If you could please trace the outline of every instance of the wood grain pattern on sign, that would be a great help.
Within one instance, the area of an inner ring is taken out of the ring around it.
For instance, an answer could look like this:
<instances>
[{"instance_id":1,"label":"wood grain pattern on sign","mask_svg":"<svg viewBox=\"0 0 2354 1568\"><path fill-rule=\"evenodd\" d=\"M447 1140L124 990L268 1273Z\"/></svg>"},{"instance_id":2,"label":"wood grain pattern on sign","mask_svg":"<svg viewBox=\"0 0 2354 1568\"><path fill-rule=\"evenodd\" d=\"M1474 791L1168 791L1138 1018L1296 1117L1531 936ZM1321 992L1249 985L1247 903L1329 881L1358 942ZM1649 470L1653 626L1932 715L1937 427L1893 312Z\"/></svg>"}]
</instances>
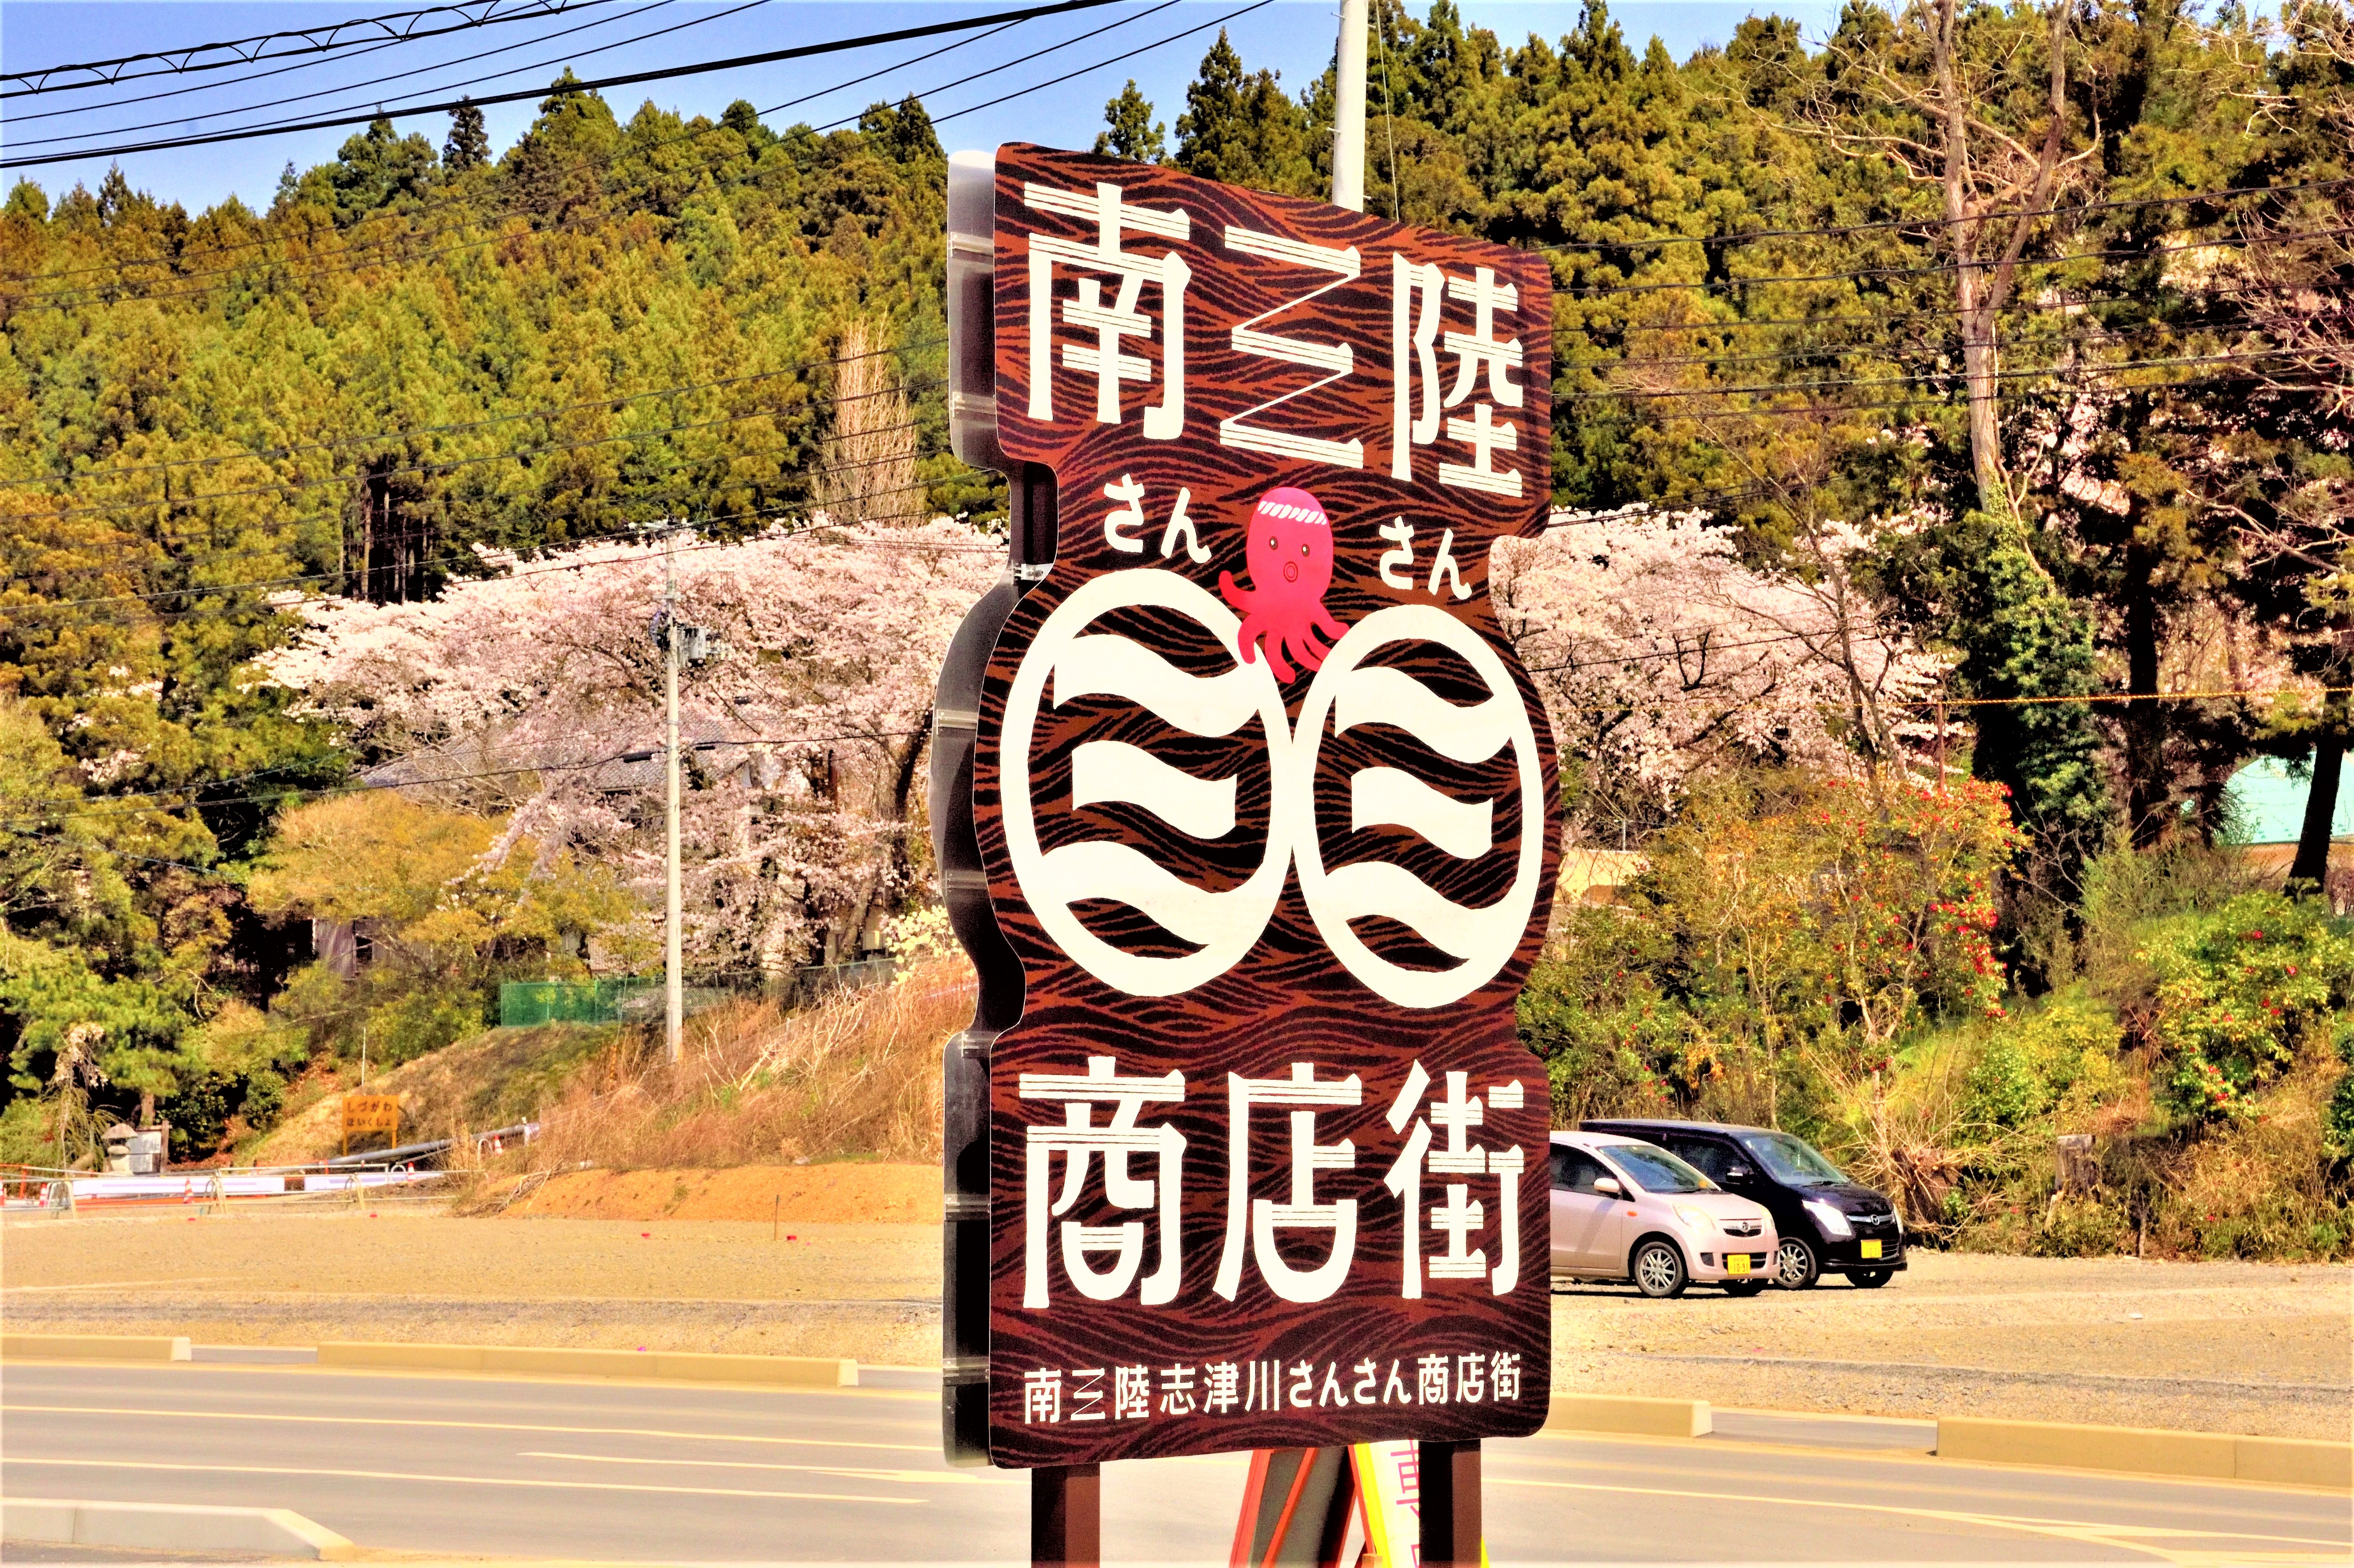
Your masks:
<instances>
[{"instance_id":1,"label":"wood grain pattern on sign","mask_svg":"<svg viewBox=\"0 0 2354 1568\"><path fill-rule=\"evenodd\" d=\"M1512 1004L1543 937L1558 850L1555 758L1538 697L1499 632L1487 592L1490 545L1539 527L1550 490L1549 277L1538 258L1353 213L1085 155L1010 144L997 153L994 271L998 435L1007 454L1055 471L1060 527L1052 571L1013 609L987 670L973 776L974 819L998 920L1023 967L1025 1005L991 1059L991 1457L1019 1467L1233 1449L1526 1434L1543 1424L1550 1384L1545 1069L1517 1043Z\"/></svg>"}]
</instances>

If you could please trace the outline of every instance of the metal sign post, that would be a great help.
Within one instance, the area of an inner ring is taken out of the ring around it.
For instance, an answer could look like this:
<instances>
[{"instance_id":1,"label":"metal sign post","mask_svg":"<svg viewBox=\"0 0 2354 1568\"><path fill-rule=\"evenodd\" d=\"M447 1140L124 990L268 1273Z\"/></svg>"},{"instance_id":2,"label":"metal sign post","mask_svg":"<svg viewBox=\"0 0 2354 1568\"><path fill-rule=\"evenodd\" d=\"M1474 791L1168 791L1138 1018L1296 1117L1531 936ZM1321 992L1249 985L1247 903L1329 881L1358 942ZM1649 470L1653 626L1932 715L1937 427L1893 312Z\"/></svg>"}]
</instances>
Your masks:
<instances>
[{"instance_id":1,"label":"metal sign post","mask_svg":"<svg viewBox=\"0 0 2354 1568\"><path fill-rule=\"evenodd\" d=\"M959 454L1010 476L1010 569L960 630L939 684L932 794L942 893L981 978L978 1017L947 1049L946 1443L953 1459L1034 1470L1034 1553L1086 1562L1095 1551L1095 1467L1111 1458L1421 1442L1426 1563L1478 1561L1478 1443L1541 1426L1550 1382L1545 1071L1517 1042L1512 1003L1543 938L1558 853L1555 760L1541 705L1498 627L1487 591L1490 546L1541 526L1549 488L1549 275L1542 260L1505 249L1149 167L1014 143L951 161L951 429Z\"/></svg>"}]
</instances>

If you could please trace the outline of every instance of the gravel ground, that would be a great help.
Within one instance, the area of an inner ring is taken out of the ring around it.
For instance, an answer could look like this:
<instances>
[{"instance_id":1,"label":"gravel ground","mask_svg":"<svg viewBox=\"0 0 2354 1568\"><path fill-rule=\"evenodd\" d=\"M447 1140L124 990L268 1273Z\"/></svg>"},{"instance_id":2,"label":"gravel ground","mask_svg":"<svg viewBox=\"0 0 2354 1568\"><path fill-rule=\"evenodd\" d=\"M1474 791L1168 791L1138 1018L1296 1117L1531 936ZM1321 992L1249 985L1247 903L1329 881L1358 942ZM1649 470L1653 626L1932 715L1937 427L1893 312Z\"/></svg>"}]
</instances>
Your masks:
<instances>
[{"instance_id":1,"label":"gravel ground","mask_svg":"<svg viewBox=\"0 0 2354 1568\"><path fill-rule=\"evenodd\" d=\"M337 1338L849 1355L877 1364L931 1364L938 1355L938 1230L923 1224L808 1224L711 1221L472 1220L387 1204L368 1213L249 1210L192 1220L181 1213L11 1219L0 1232L0 1319L11 1330L188 1334L204 1343L303 1345ZM1647 1301L1627 1288L1565 1287L1554 1300L1557 1389L1700 1397L1724 1405L1908 1416L1967 1414L2342 1439L2354 1421L2354 1272L2342 1267L2013 1258L1914 1253L1912 1268L1877 1293L1833 1284L1739 1301L1699 1287L1679 1301Z\"/></svg>"},{"instance_id":2,"label":"gravel ground","mask_svg":"<svg viewBox=\"0 0 2354 1568\"><path fill-rule=\"evenodd\" d=\"M1649 1302L1628 1288L1575 1287L1556 1296L1556 1386L1705 1398L1718 1404L1921 1417L1954 1414L2345 1439L2354 1414L2354 1271L2332 1266L2027 1258L1914 1253L1908 1271L1875 1293L1834 1281L1805 1292L1771 1291L1747 1301L1697 1288L1678 1302Z\"/></svg>"}]
</instances>

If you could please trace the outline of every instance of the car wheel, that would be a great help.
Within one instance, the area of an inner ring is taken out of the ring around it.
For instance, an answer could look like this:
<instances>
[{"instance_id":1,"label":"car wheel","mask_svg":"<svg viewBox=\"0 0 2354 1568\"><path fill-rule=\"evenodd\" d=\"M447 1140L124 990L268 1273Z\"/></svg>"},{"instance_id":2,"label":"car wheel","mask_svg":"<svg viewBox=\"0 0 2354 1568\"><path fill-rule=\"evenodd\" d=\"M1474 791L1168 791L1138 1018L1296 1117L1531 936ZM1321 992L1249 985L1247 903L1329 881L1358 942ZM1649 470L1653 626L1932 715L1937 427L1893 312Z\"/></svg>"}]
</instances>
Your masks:
<instances>
[{"instance_id":1,"label":"car wheel","mask_svg":"<svg viewBox=\"0 0 2354 1568\"><path fill-rule=\"evenodd\" d=\"M1803 1239L1796 1236L1787 1236L1781 1239L1776 1257L1776 1284L1789 1289L1804 1289L1815 1286L1819 1276L1819 1261L1812 1245Z\"/></svg>"},{"instance_id":2,"label":"car wheel","mask_svg":"<svg viewBox=\"0 0 2354 1568\"><path fill-rule=\"evenodd\" d=\"M1850 1270L1846 1277L1851 1285L1859 1288L1876 1289L1887 1284L1893 1277L1893 1270L1884 1268Z\"/></svg>"},{"instance_id":3,"label":"car wheel","mask_svg":"<svg viewBox=\"0 0 2354 1568\"><path fill-rule=\"evenodd\" d=\"M1766 1282L1762 1279L1729 1280L1723 1283L1723 1288L1728 1295L1737 1298L1752 1298L1761 1293Z\"/></svg>"},{"instance_id":4,"label":"car wheel","mask_svg":"<svg viewBox=\"0 0 2354 1568\"><path fill-rule=\"evenodd\" d=\"M1639 1290L1649 1298L1668 1298L1681 1296L1687 1287L1689 1277L1681 1255L1673 1244L1655 1237L1638 1246L1632 1260L1631 1275Z\"/></svg>"}]
</instances>

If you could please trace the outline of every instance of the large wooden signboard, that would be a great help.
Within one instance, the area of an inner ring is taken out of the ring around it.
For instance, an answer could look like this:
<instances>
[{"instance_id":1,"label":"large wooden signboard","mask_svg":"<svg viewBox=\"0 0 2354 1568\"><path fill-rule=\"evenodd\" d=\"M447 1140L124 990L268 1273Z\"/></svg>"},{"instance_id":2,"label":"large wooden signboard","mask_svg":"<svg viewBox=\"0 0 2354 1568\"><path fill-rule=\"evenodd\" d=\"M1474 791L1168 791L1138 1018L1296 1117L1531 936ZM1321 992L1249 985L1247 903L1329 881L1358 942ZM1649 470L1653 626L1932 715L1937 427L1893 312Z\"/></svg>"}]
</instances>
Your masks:
<instances>
[{"instance_id":1,"label":"large wooden signboard","mask_svg":"<svg viewBox=\"0 0 2354 1568\"><path fill-rule=\"evenodd\" d=\"M996 438L1009 459L1052 469L1057 512L1052 567L1005 619L981 687L970 799L990 904L1022 970L1023 1007L990 1055L988 1452L995 1464L1031 1467L1210 1451L1527 1434L1543 1424L1549 1383L1546 1075L1516 1041L1512 1003L1543 933L1557 852L1554 754L1537 697L1500 635L1487 592L1490 545L1539 525L1549 493L1549 288L1543 263L1508 249L1147 167L1016 144L996 153L993 254Z\"/></svg>"}]
</instances>

